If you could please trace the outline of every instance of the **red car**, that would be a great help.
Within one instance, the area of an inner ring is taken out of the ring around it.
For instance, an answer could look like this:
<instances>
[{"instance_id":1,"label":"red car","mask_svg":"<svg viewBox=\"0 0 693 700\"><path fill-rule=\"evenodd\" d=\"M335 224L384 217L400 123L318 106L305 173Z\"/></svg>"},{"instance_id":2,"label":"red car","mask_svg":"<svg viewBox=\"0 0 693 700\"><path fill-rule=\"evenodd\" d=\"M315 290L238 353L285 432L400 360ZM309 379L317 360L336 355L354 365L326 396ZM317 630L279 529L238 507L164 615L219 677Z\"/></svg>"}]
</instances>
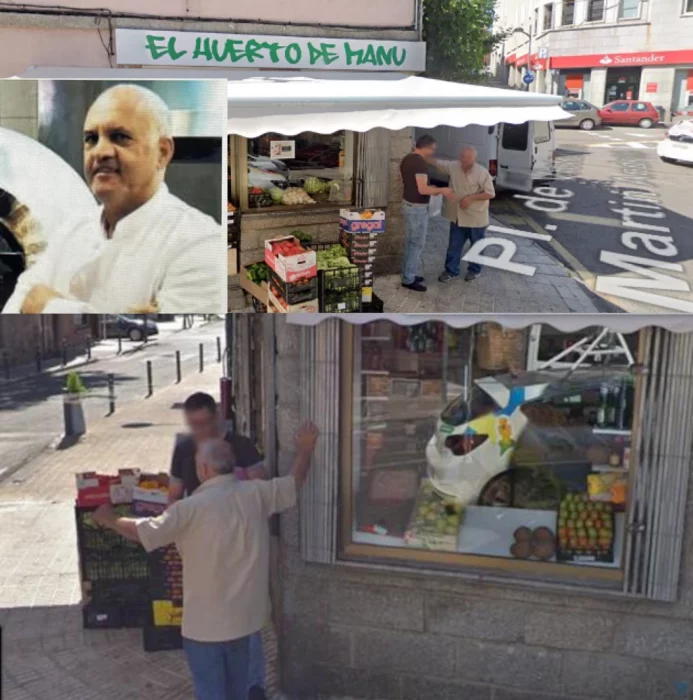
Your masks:
<instances>
[{"instance_id":1,"label":"red car","mask_svg":"<svg viewBox=\"0 0 693 700\"><path fill-rule=\"evenodd\" d=\"M657 109L649 102L645 102L633 100L619 100L609 103L602 108L598 112L603 124L629 125L638 126L642 128L649 128L660 122L660 115Z\"/></svg>"}]
</instances>

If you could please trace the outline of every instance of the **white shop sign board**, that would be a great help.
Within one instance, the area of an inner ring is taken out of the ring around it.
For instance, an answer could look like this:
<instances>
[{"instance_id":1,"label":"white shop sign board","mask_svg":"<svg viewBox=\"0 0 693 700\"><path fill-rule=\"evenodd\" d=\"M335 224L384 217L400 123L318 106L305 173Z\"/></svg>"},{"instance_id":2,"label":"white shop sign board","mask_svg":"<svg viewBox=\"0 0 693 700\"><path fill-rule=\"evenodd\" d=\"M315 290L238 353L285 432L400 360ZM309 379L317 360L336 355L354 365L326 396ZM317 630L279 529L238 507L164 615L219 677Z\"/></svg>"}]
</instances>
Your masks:
<instances>
[{"instance_id":1,"label":"white shop sign board","mask_svg":"<svg viewBox=\"0 0 693 700\"><path fill-rule=\"evenodd\" d=\"M421 72L425 70L426 47L424 42L391 41L239 34L128 29L115 29L117 65L133 65L254 69L327 70Z\"/></svg>"}]
</instances>

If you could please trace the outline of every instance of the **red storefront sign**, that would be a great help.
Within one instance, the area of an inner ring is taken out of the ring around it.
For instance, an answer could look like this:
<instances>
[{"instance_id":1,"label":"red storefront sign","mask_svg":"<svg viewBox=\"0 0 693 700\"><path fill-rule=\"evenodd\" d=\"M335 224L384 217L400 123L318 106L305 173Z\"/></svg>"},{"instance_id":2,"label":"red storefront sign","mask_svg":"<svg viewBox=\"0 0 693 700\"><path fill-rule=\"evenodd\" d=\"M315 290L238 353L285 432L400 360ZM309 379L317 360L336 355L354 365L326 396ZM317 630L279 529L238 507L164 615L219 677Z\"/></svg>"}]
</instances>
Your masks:
<instances>
[{"instance_id":1,"label":"red storefront sign","mask_svg":"<svg viewBox=\"0 0 693 700\"><path fill-rule=\"evenodd\" d=\"M551 58L551 68L557 69L566 68L585 68L598 67L613 68L635 66L660 66L693 63L693 50L680 50L663 52L651 51L633 53L607 53L588 55L562 56L555 56Z\"/></svg>"},{"instance_id":2,"label":"red storefront sign","mask_svg":"<svg viewBox=\"0 0 693 700\"><path fill-rule=\"evenodd\" d=\"M548 67L549 59L539 59L537 54L532 54L531 59L531 63L530 68L533 70L546 70ZM520 67L527 65L528 61L528 56L526 53L525 55L515 58L515 66Z\"/></svg>"},{"instance_id":3,"label":"red storefront sign","mask_svg":"<svg viewBox=\"0 0 693 700\"><path fill-rule=\"evenodd\" d=\"M514 53L509 55L505 58L505 63L511 65L515 63L516 59L516 55Z\"/></svg>"},{"instance_id":4,"label":"red storefront sign","mask_svg":"<svg viewBox=\"0 0 693 700\"><path fill-rule=\"evenodd\" d=\"M646 92L649 93L657 93L658 91L658 83L647 83L646 86Z\"/></svg>"}]
</instances>

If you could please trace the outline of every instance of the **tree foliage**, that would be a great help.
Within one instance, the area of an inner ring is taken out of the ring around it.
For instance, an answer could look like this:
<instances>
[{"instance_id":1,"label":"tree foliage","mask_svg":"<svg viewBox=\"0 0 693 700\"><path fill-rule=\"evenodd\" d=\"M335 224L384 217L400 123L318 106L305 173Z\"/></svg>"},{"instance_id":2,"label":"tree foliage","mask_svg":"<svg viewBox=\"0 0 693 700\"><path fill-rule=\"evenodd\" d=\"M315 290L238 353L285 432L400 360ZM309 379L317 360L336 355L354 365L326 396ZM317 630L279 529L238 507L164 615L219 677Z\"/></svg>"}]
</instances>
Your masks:
<instances>
[{"instance_id":1,"label":"tree foliage","mask_svg":"<svg viewBox=\"0 0 693 700\"><path fill-rule=\"evenodd\" d=\"M478 82L483 74L484 56L507 36L504 32L494 32L493 26L496 19L495 10L495 0L424 0L424 18L423 22L424 36L427 46L427 74L431 77L460 82Z\"/></svg>"}]
</instances>

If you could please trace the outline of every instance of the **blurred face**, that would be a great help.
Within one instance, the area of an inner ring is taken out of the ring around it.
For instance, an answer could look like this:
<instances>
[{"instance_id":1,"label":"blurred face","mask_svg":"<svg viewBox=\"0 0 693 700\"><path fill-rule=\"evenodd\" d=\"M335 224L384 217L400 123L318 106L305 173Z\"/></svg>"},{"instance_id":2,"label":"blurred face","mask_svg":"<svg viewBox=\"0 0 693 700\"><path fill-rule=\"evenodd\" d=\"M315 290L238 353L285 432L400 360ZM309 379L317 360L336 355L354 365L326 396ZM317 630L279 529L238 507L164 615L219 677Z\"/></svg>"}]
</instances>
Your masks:
<instances>
[{"instance_id":1,"label":"blurred face","mask_svg":"<svg viewBox=\"0 0 693 700\"><path fill-rule=\"evenodd\" d=\"M426 159L431 159L435 156L437 149L437 144L433 143L428 146L424 147L419 150L422 156Z\"/></svg>"},{"instance_id":2,"label":"blurred face","mask_svg":"<svg viewBox=\"0 0 693 700\"><path fill-rule=\"evenodd\" d=\"M475 164L476 160L476 152L471 149L464 149L460 156L460 161L463 169L468 170Z\"/></svg>"},{"instance_id":3,"label":"blurred face","mask_svg":"<svg viewBox=\"0 0 693 700\"><path fill-rule=\"evenodd\" d=\"M163 178L163 173L173 154L173 144L170 138L160 137L154 118L141 95L124 87L104 94L95 101L87 115L84 127L84 166L85 178L93 193L104 206L107 214L111 211L124 216L151 199Z\"/></svg>"},{"instance_id":4,"label":"blurred face","mask_svg":"<svg viewBox=\"0 0 693 700\"><path fill-rule=\"evenodd\" d=\"M189 411L185 413L185 421L196 443L200 443L211 438L217 437L219 428L219 419L217 414L204 408L194 411Z\"/></svg>"}]
</instances>

